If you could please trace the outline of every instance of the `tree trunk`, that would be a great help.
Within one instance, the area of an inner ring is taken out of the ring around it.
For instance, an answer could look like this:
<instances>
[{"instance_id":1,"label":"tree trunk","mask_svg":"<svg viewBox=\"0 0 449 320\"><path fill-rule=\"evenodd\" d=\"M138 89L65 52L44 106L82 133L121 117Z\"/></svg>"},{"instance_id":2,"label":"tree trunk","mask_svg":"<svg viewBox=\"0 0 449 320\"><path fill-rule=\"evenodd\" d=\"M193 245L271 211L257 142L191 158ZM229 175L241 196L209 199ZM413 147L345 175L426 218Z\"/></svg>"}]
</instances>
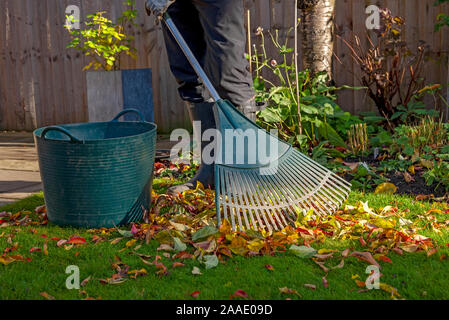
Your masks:
<instances>
[{"instance_id":1,"label":"tree trunk","mask_svg":"<svg viewBox=\"0 0 449 320\"><path fill-rule=\"evenodd\" d=\"M298 0L298 7L301 11L302 46L303 63L303 67L310 70L314 74L319 72L326 71L332 80L333 40L334 20L335 4L335 0Z\"/></svg>"}]
</instances>

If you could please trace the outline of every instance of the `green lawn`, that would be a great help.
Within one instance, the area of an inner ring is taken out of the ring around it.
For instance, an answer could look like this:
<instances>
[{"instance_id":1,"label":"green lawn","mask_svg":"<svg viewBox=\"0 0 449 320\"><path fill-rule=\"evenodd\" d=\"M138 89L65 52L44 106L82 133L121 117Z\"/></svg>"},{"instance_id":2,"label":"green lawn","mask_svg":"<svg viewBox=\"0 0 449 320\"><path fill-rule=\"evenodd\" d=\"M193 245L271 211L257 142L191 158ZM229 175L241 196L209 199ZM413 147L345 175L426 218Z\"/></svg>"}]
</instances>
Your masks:
<instances>
[{"instance_id":1,"label":"green lawn","mask_svg":"<svg viewBox=\"0 0 449 320\"><path fill-rule=\"evenodd\" d=\"M326 289L322 283L323 271L310 259L301 259L287 252L277 254L273 257L257 257L251 258L235 257L213 269L205 270L197 261L189 259L185 267L172 269L170 260L166 258L161 259L169 269L169 275L160 277L155 274L156 268L144 264L137 256L128 254L133 250L125 247L126 239L115 245L105 241L94 245L91 241L93 234L83 230L58 227L50 224L46 226L33 227L38 233L32 233L29 227L8 227L0 229L0 251L9 248L15 243L19 244L18 254L32 258L31 262L15 262L8 265L0 265L0 299L45 299L39 294L44 292L58 299L84 299L88 297L107 299L194 299L189 294L195 291L200 291L199 299L228 299L237 289L242 289L253 299L391 299L390 294L381 290L373 290L366 292L360 292L352 276L358 274L360 280L365 281L367 263L353 258L346 258L344 268L331 271L327 278L329 285ZM449 265L448 259L440 260L442 253L449 257L449 249L446 245L449 241L448 231L443 229L441 235L429 230L423 230L420 234L432 237L440 247L437 253L427 258L426 252L406 253L402 256L393 253L387 254L393 264L381 262L383 276L381 281L395 287L404 299L449 299L449 280L446 275ZM68 276L65 272L66 266L75 265L79 267L81 281L89 277L96 279L110 278L115 272L111 267L111 263L116 255L133 270L145 268L148 272L147 276L132 279L120 284L102 284L98 281L90 281L80 290L67 290L65 284ZM411 209L407 218L416 220L418 215L433 207L430 203L419 202L407 197L368 194L364 195L354 192L350 196L349 203L355 203L360 200L369 201L370 207L377 208L394 204L400 209ZM85 237L90 244L65 250L63 246L58 248L53 240L48 243L48 256L41 252L28 253L31 247L43 247L46 238L41 235L66 239L74 235ZM37 206L43 204L43 195L36 195L12 205L0 208L0 212L7 211L33 210ZM348 248L364 251L357 240L329 241L319 245L314 245L315 249L328 248L341 250ZM160 246L155 240L148 245L143 244L138 253L154 256L162 254L155 250ZM293 294L281 294L279 288L287 287L298 291L301 297ZM200 267L202 275L192 275L193 266ZM316 290L305 288L304 284L316 284ZM268 271L265 265L273 265L274 271ZM118 233L107 238L112 239L119 237ZM330 266L338 264L336 259ZM10 235L15 236L8 242Z\"/></svg>"}]
</instances>

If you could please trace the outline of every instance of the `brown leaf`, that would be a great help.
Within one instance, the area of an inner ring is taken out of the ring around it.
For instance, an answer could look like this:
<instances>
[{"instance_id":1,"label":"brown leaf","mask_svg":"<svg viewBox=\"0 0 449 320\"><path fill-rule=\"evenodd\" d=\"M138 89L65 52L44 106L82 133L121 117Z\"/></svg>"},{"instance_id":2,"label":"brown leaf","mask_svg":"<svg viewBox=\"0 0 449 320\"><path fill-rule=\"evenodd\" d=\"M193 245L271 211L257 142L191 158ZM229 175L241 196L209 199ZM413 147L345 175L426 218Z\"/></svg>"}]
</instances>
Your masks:
<instances>
[{"instance_id":1,"label":"brown leaf","mask_svg":"<svg viewBox=\"0 0 449 320\"><path fill-rule=\"evenodd\" d=\"M408 183L415 181L415 180L408 172L404 172L404 180Z\"/></svg>"},{"instance_id":2,"label":"brown leaf","mask_svg":"<svg viewBox=\"0 0 449 320\"><path fill-rule=\"evenodd\" d=\"M322 280L323 285L326 290L329 286L328 279L327 281L326 277L323 277Z\"/></svg>"},{"instance_id":3,"label":"brown leaf","mask_svg":"<svg viewBox=\"0 0 449 320\"><path fill-rule=\"evenodd\" d=\"M346 249L341 253L342 257L346 258L349 254L350 250L348 249Z\"/></svg>"},{"instance_id":4,"label":"brown leaf","mask_svg":"<svg viewBox=\"0 0 449 320\"><path fill-rule=\"evenodd\" d=\"M318 265L319 265L322 270L327 274L329 271L329 270L324 264L324 262L319 262L321 261L312 260Z\"/></svg>"},{"instance_id":5,"label":"brown leaf","mask_svg":"<svg viewBox=\"0 0 449 320\"><path fill-rule=\"evenodd\" d=\"M373 258L372 254L368 252L361 252L355 251L349 256L354 257L367 262L378 267L379 269L381 268L377 261Z\"/></svg>"},{"instance_id":6,"label":"brown leaf","mask_svg":"<svg viewBox=\"0 0 449 320\"><path fill-rule=\"evenodd\" d=\"M310 284L304 284L304 287L314 290L316 290L316 285Z\"/></svg>"},{"instance_id":7,"label":"brown leaf","mask_svg":"<svg viewBox=\"0 0 449 320\"><path fill-rule=\"evenodd\" d=\"M174 264L173 262L172 268L183 267L186 265L184 264L179 262L175 262Z\"/></svg>"},{"instance_id":8,"label":"brown leaf","mask_svg":"<svg viewBox=\"0 0 449 320\"><path fill-rule=\"evenodd\" d=\"M45 299L50 300L54 300L56 299L52 296L45 292L41 292L40 295L44 297Z\"/></svg>"},{"instance_id":9,"label":"brown leaf","mask_svg":"<svg viewBox=\"0 0 449 320\"><path fill-rule=\"evenodd\" d=\"M300 297L302 296L296 291L298 290L291 289L287 287L283 287L285 288L279 288L279 291L283 294L294 294Z\"/></svg>"}]
</instances>

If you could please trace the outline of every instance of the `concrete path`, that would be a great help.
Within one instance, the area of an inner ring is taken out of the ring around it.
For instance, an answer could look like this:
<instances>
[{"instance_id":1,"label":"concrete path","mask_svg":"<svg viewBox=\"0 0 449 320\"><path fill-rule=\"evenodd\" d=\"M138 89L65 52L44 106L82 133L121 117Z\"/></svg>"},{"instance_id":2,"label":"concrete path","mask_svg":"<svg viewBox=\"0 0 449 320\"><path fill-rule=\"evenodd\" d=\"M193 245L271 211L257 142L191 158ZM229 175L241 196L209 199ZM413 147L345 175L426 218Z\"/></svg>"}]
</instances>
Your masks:
<instances>
[{"instance_id":1,"label":"concrete path","mask_svg":"<svg viewBox=\"0 0 449 320\"><path fill-rule=\"evenodd\" d=\"M42 191L42 187L37 158L36 150L35 150L33 138L31 133L0 133L0 206L17 201L38 192Z\"/></svg>"},{"instance_id":2,"label":"concrete path","mask_svg":"<svg viewBox=\"0 0 449 320\"><path fill-rule=\"evenodd\" d=\"M43 190L39 169L38 161L32 133L18 133L0 132L0 207L7 204L20 200ZM159 136L157 149L169 149L174 145L164 136Z\"/></svg>"}]
</instances>

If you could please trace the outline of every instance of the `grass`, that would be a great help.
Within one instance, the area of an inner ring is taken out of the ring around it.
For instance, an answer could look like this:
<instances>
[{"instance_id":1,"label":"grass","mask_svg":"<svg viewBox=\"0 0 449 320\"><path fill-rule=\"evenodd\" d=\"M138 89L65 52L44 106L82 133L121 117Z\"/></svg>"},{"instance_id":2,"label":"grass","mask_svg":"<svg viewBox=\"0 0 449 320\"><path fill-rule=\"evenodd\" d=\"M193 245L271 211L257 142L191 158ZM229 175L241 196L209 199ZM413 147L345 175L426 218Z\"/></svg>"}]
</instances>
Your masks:
<instances>
[{"instance_id":1,"label":"grass","mask_svg":"<svg viewBox=\"0 0 449 320\"><path fill-rule=\"evenodd\" d=\"M310 259L301 259L289 253L280 253L273 257L233 258L213 269L207 270L201 267L202 275L191 275L192 268L200 265L195 260L188 260L185 267L172 269L170 261L163 257L162 261L169 269L169 275L162 277L156 276L154 267L146 265L134 255L129 254L132 250L125 247L126 239L115 245L105 241L94 245L90 242L93 234L81 229L62 228L51 224L34 228L38 232L34 234L26 227L9 227L0 229L0 251L12 246L7 240L10 234L16 235L11 241L20 245L17 253L33 258L29 263L15 262L6 266L0 264L0 299L45 299L40 293L45 292L57 299L84 299L88 296L92 298L137 300L144 299L194 299L189 294L195 291L200 291L199 299L229 299L230 295L239 289L245 290L251 299L390 299L390 294L377 289L361 293L351 276L358 274L363 282L368 276L365 272L367 264L354 258L348 258L344 268L330 272L327 278L330 286L326 289L322 284L323 271ZM440 261L440 254L449 255L449 249L445 244L449 242L448 231L438 234L430 230L423 230L422 234L430 236L436 240L440 247L438 253L428 258L424 252L406 253L402 256L392 253L388 255L394 264L381 262L383 276L381 281L396 288L404 299L449 299L449 280L445 275L449 266L449 260ZM139 270L145 268L148 272L147 276L129 280L121 284L113 285L104 285L97 281L90 281L81 290L68 290L65 285L68 275L64 272L69 265L79 266L81 281L90 276L97 279L110 278L115 272L110 266L116 254L132 269ZM355 203L360 200L369 202L371 207L377 208L392 204L401 209L411 209L407 218L416 220L418 215L432 208L432 204L417 201L405 196L376 195L353 192L348 203ZM73 235L79 235L88 239L89 245L66 250L62 247L58 249L53 241L48 243L48 256L41 252L28 253L31 247L43 247L45 240L42 235L66 239ZM44 203L42 194L39 194L0 209L0 211L10 211L31 210ZM322 248L342 249L349 248L363 250L357 241L328 241L321 245ZM144 244L137 252L156 256L159 244L153 240L148 246ZM301 296L281 294L279 289L285 287L297 290ZM318 288L314 290L305 288L303 284L314 284ZM166 187L156 182L156 189L160 190ZM274 271L267 270L264 265L273 265ZM117 238L118 234L109 238Z\"/></svg>"}]
</instances>

